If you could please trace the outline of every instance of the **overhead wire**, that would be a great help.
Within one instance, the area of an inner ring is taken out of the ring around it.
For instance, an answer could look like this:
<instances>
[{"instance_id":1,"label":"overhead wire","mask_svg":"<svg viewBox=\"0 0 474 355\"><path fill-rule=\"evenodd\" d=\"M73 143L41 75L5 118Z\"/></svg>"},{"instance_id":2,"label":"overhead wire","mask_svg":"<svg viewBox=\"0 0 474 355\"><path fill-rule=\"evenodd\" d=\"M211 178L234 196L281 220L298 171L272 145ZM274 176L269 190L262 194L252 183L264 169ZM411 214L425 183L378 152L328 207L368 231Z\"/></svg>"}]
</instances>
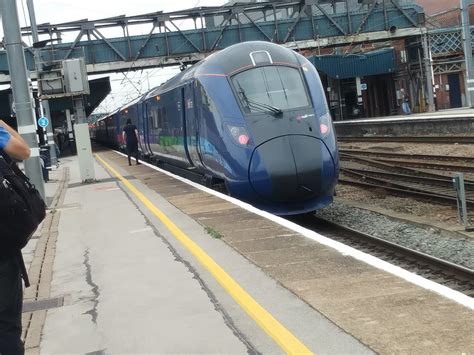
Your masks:
<instances>
[{"instance_id":1,"label":"overhead wire","mask_svg":"<svg viewBox=\"0 0 474 355\"><path fill-rule=\"evenodd\" d=\"M136 90L138 92L138 96L135 97L130 100L131 101L137 98L142 95L142 90L140 90L134 85L132 81L134 78L130 79L127 74L128 74L133 67L137 61L133 61L130 67L127 71L126 73L122 73L125 77L121 80L121 84L123 84L124 80L127 79L130 83ZM180 49L187 43L187 39L182 39L180 45L174 50L178 50ZM162 58L158 64L157 63L157 68L152 69L152 73L155 70L162 69L159 67L160 63L162 64L165 58ZM184 21L187 21L187 19L182 19L177 25L178 27L181 26ZM197 1L193 7L194 9L198 6L201 1L202 0L197 0ZM149 77L153 77L154 76L149 73ZM135 72L134 77L137 76ZM140 83L140 89L142 88Z\"/></svg>"}]
</instances>

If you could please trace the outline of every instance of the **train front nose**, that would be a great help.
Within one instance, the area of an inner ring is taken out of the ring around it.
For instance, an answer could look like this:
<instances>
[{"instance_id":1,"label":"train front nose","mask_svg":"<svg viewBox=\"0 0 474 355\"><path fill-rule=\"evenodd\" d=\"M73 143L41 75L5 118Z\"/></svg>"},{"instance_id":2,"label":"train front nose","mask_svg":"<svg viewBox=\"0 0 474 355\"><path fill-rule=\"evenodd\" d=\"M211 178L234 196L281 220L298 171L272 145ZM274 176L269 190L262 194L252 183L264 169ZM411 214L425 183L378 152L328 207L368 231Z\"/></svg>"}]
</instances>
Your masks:
<instances>
[{"instance_id":1,"label":"train front nose","mask_svg":"<svg viewBox=\"0 0 474 355\"><path fill-rule=\"evenodd\" d=\"M332 188L335 178L335 169L333 159L325 144L320 140L314 137L299 135L292 135L275 138L257 147L250 162L249 169L249 177L250 183L257 194L268 200L276 202L289 202L307 200L327 193L327 189Z\"/></svg>"}]
</instances>

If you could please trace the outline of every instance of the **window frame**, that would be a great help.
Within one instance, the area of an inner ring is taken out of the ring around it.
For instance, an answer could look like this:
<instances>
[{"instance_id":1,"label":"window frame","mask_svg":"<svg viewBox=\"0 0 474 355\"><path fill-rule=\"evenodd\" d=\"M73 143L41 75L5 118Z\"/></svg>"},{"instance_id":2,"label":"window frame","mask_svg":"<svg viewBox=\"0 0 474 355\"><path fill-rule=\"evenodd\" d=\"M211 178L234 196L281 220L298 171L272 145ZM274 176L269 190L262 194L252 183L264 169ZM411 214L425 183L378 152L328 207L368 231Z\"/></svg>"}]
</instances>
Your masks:
<instances>
[{"instance_id":1,"label":"window frame","mask_svg":"<svg viewBox=\"0 0 474 355\"><path fill-rule=\"evenodd\" d=\"M240 74L251 70L260 69L267 67L282 67L294 69L297 71L300 77L303 82L303 88L305 92L307 99L308 105L304 106L297 107L291 108L283 108L276 106L284 112L295 110L307 109L314 108L314 104L311 96L309 90L308 84L306 78L304 74L299 66L295 66L278 64L266 64L252 67L238 72L229 77L229 82L235 97L242 112L244 116L264 115L268 113L262 112L252 112L250 109L247 113L247 109L244 105L240 96L238 89L234 83L234 78Z\"/></svg>"}]
</instances>

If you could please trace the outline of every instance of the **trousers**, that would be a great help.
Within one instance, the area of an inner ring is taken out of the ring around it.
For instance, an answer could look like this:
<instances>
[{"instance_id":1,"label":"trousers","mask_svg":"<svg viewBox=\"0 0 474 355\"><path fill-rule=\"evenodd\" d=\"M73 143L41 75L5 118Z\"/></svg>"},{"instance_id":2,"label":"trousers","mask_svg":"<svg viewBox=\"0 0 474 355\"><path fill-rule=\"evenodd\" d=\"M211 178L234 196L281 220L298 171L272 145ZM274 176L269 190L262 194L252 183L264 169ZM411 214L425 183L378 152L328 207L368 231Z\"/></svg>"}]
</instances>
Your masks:
<instances>
[{"instance_id":1,"label":"trousers","mask_svg":"<svg viewBox=\"0 0 474 355\"><path fill-rule=\"evenodd\" d=\"M24 355L24 345L21 339L22 328L21 319L23 295L20 262L16 256L0 256L0 355Z\"/></svg>"},{"instance_id":2,"label":"trousers","mask_svg":"<svg viewBox=\"0 0 474 355\"><path fill-rule=\"evenodd\" d=\"M127 146L127 152L128 162L130 166L131 164L131 158L132 154L134 155L136 160L136 164L139 164L139 158L138 145L139 144L131 142L133 143L127 143L126 148Z\"/></svg>"}]
</instances>

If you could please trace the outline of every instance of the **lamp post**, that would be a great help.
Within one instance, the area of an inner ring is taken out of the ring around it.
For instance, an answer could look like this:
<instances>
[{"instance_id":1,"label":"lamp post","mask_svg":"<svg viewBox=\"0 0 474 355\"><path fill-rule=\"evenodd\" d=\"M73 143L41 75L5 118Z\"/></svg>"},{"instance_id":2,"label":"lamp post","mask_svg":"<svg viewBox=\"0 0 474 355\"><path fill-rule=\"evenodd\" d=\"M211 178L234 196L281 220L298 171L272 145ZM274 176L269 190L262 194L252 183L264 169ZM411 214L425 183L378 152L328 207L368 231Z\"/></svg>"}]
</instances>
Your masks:
<instances>
[{"instance_id":1,"label":"lamp post","mask_svg":"<svg viewBox=\"0 0 474 355\"><path fill-rule=\"evenodd\" d=\"M422 43L424 62L424 67L426 83L426 88L427 90L426 95L426 99L428 106L427 112L434 112L435 110L434 100L433 85L432 65L431 58L431 50L429 42L426 27L422 33L421 39ZM424 70L421 67L420 70Z\"/></svg>"},{"instance_id":2,"label":"lamp post","mask_svg":"<svg viewBox=\"0 0 474 355\"><path fill-rule=\"evenodd\" d=\"M52 166L56 164L58 159L56 152L54 139L54 135L52 125L52 119L48 100L40 100L40 104L42 116L43 116L43 111L49 119L49 123L46 128L47 136L47 143L49 147L51 162ZM32 35L34 44L40 43L37 29L35 13L34 9L33 0L27 0L27 3L30 20L31 28ZM40 50L38 45L34 45L34 50L35 66L38 72L42 69L42 65L39 60L39 56ZM39 75L36 77L39 78Z\"/></svg>"},{"instance_id":3,"label":"lamp post","mask_svg":"<svg viewBox=\"0 0 474 355\"><path fill-rule=\"evenodd\" d=\"M32 102L32 97L28 80L24 51L21 39L21 35L16 1L6 0L0 0L3 29L5 38L4 43L7 54L11 84L17 117L18 131L28 144L31 151L31 157L24 162L25 171L30 180L36 187L45 201L45 192L36 131L36 125Z\"/></svg>"},{"instance_id":4,"label":"lamp post","mask_svg":"<svg viewBox=\"0 0 474 355\"><path fill-rule=\"evenodd\" d=\"M466 97L467 107L474 107L474 71L472 65L472 44L470 28L469 13L469 0L460 0L461 15L462 33L463 47L464 51L465 63L465 77Z\"/></svg>"}]
</instances>

